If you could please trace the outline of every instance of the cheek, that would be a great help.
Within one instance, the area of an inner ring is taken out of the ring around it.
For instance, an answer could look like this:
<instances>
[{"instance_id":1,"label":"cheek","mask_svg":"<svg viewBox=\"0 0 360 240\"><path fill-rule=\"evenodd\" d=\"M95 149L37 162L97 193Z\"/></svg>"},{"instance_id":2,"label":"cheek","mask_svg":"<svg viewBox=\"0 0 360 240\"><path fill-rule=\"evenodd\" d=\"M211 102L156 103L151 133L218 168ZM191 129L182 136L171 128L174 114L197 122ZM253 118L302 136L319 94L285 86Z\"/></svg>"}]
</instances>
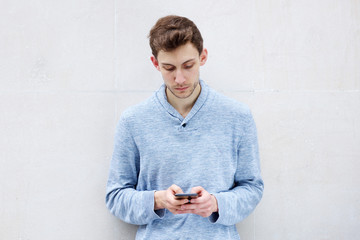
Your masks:
<instances>
[{"instance_id":1,"label":"cheek","mask_svg":"<svg viewBox=\"0 0 360 240\"><path fill-rule=\"evenodd\" d=\"M161 74L163 77L164 79L165 77L168 78L171 74L171 73L167 71L161 70L161 72L160 70Z\"/></svg>"},{"instance_id":2,"label":"cheek","mask_svg":"<svg viewBox=\"0 0 360 240\"><path fill-rule=\"evenodd\" d=\"M199 72L197 69L193 69L187 72L187 76L191 77L194 78L192 77L197 77Z\"/></svg>"},{"instance_id":3,"label":"cheek","mask_svg":"<svg viewBox=\"0 0 360 240\"><path fill-rule=\"evenodd\" d=\"M162 77L165 82L169 82L173 80L174 78L172 74L173 73L166 72L162 72Z\"/></svg>"}]
</instances>

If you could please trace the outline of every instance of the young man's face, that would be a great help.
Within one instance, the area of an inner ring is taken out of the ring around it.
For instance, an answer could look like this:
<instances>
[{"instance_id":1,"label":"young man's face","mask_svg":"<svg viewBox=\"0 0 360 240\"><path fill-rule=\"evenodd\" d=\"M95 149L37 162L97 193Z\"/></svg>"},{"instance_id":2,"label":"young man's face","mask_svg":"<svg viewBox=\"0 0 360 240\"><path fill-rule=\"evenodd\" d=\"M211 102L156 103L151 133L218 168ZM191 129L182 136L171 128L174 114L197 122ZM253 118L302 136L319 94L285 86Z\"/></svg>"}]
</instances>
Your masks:
<instances>
[{"instance_id":1,"label":"young man's face","mask_svg":"<svg viewBox=\"0 0 360 240\"><path fill-rule=\"evenodd\" d=\"M183 99L190 97L199 84L199 70L200 66L204 65L207 59L207 51L208 50L204 49L200 56L198 51L191 42L179 47L172 51L168 52L160 50L156 60L154 56L150 57L154 65L161 73L165 84L168 90L168 94L173 94L175 97Z\"/></svg>"}]
</instances>

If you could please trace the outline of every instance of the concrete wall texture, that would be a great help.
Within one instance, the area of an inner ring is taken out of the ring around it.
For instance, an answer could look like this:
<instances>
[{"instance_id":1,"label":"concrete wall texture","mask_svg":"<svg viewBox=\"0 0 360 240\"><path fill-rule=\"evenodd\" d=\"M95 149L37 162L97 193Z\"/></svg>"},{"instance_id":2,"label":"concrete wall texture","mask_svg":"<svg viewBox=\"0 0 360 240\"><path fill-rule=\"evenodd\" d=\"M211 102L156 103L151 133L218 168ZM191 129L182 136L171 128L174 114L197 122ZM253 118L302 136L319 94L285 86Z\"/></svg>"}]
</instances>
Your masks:
<instances>
[{"instance_id":1,"label":"concrete wall texture","mask_svg":"<svg viewBox=\"0 0 360 240\"><path fill-rule=\"evenodd\" d=\"M161 75L153 68L149 58L151 53L147 38L148 31L159 17L169 14L184 15L193 20L202 32L209 55L208 63L201 69L201 78L219 91L251 106L258 128L261 160L265 189L263 200L252 215L237 226L243 240L320 240L357 239L360 226L360 95L360 0L287 1L283 0L259 1L217 1L213 0L155 1L106 0L100 1L70 0L56 1L34 0L2 0L0 4L0 213L0 240L55 240L78 239L97 240L134 239L136 227L122 222L111 215L105 207L105 187L112 150L115 125L124 109L149 97L162 83Z\"/></svg>"}]
</instances>

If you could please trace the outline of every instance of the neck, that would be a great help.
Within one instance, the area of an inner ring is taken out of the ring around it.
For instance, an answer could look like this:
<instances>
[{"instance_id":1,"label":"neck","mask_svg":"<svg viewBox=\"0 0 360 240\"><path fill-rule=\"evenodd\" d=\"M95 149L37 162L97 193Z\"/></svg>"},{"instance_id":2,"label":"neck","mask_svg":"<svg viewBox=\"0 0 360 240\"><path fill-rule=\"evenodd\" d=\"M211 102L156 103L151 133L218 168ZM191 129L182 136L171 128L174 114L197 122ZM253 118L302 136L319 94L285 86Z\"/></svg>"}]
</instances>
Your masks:
<instances>
[{"instance_id":1,"label":"neck","mask_svg":"<svg viewBox=\"0 0 360 240\"><path fill-rule=\"evenodd\" d=\"M179 98L174 95L166 88L166 93L168 102L185 118L187 115L191 110L201 92L201 88L200 84L198 84L193 92L189 97L185 98Z\"/></svg>"}]
</instances>

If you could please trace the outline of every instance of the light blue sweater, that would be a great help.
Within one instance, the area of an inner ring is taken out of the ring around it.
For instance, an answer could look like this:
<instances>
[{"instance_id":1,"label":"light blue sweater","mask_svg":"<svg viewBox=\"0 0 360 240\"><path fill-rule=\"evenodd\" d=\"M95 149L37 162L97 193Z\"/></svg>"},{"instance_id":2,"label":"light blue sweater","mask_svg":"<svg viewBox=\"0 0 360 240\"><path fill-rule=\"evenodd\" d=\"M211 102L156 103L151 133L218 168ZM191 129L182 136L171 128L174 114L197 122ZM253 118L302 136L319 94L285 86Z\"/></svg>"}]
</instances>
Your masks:
<instances>
[{"instance_id":1,"label":"light blue sweater","mask_svg":"<svg viewBox=\"0 0 360 240\"><path fill-rule=\"evenodd\" d=\"M107 186L106 204L110 211L116 216L126 222L133 224L140 225L135 239L240 239L235 224L247 217L254 209L261 199L263 190L263 182L261 177L256 129L251 113L247 106L226 97L216 92L201 81L201 92L195 104L185 119L167 102L164 84L151 98L140 104L132 107L123 112L116 129L114 149ZM193 214L186 214L174 215L169 211L165 209L154 211L154 191L159 190L165 190L173 184L178 185L185 192L189 192L192 187L201 186L216 197L219 211L206 218Z\"/></svg>"}]
</instances>

